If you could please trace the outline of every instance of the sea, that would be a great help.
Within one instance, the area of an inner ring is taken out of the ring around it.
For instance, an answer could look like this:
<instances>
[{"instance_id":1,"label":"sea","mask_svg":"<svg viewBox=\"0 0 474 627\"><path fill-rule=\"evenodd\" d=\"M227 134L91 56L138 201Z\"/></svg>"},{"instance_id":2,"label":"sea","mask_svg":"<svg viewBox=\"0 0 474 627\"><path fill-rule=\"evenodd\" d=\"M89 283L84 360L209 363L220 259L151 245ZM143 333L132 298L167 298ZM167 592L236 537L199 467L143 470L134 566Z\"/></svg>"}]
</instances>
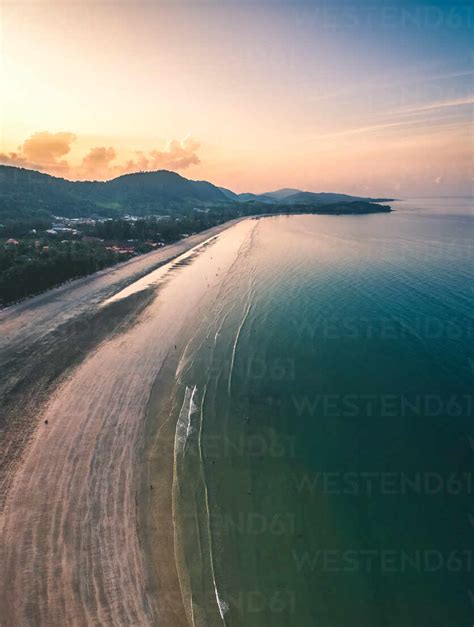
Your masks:
<instances>
[{"instance_id":1,"label":"sea","mask_svg":"<svg viewBox=\"0 0 474 627\"><path fill-rule=\"evenodd\" d=\"M244 239L211 307L199 314L179 366L173 408L176 420L173 501L180 580L190 625L257 627L470 627L474 622L474 458L473 387L474 376L473 209L472 198L419 198L392 202L393 213L350 216L296 215L257 219L250 236Z\"/></svg>"}]
</instances>

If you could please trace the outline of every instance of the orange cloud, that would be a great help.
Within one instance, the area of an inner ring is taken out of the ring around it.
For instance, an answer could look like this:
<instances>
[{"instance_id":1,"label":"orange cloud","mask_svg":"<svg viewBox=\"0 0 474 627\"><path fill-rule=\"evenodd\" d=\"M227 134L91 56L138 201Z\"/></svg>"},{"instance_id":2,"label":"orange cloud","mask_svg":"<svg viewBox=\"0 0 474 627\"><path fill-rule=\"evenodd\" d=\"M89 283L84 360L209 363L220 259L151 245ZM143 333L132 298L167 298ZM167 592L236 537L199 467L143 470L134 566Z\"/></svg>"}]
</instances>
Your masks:
<instances>
[{"instance_id":1,"label":"orange cloud","mask_svg":"<svg viewBox=\"0 0 474 627\"><path fill-rule=\"evenodd\" d=\"M200 161L196 153L199 148L200 144L190 137L188 137L181 141L174 140L169 143L166 151L159 151L155 150L150 152L152 168L156 169L161 168L184 169L192 165L198 164Z\"/></svg>"},{"instance_id":2,"label":"orange cloud","mask_svg":"<svg viewBox=\"0 0 474 627\"><path fill-rule=\"evenodd\" d=\"M157 150L153 150L146 154L141 151L136 151L136 158L127 162L120 173L164 169L176 170L185 169L190 166L199 164L200 160L197 154L200 144L192 138L188 136L182 140L173 140L168 143L166 150L162 151Z\"/></svg>"},{"instance_id":3,"label":"orange cloud","mask_svg":"<svg viewBox=\"0 0 474 627\"><path fill-rule=\"evenodd\" d=\"M114 147L92 147L79 164L72 164L62 158L70 152L72 143L76 140L76 135L67 132L57 133L42 132L34 134L18 147L18 152L0 153L0 163L10 165L34 169L69 178L86 180L90 179L105 180L125 173L163 169L179 170L201 163L197 152L200 146L198 142L189 136L181 140L173 140L169 142L165 150L152 150L146 153L142 151L135 151L133 158L123 163L114 163L117 157L117 153Z\"/></svg>"},{"instance_id":4,"label":"orange cloud","mask_svg":"<svg viewBox=\"0 0 474 627\"><path fill-rule=\"evenodd\" d=\"M48 132L37 132L27 139L23 144L18 147L18 152L0 153L0 162L4 164L47 171L52 174L66 175L69 170L69 165L67 161L61 158L68 154L71 148L71 144L76 140L76 134L65 132L52 133Z\"/></svg>"},{"instance_id":5,"label":"orange cloud","mask_svg":"<svg viewBox=\"0 0 474 627\"><path fill-rule=\"evenodd\" d=\"M110 163L116 158L116 150L112 147L96 147L91 149L87 155L83 159L80 167L78 168L79 178L90 179L96 179L107 178L106 174L111 171Z\"/></svg>"}]
</instances>

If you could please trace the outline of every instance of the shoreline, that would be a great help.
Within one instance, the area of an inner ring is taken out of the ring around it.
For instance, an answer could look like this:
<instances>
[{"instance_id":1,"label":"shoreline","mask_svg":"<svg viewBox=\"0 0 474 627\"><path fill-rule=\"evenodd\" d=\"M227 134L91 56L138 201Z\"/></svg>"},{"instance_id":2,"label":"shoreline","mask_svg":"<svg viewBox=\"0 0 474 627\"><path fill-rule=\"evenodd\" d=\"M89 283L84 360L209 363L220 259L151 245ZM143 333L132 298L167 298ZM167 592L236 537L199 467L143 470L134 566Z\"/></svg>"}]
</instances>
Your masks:
<instances>
[{"instance_id":1,"label":"shoreline","mask_svg":"<svg viewBox=\"0 0 474 627\"><path fill-rule=\"evenodd\" d=\"M240 221L241 219L218 226L172 245L165 250L155 251L85 277L80 278L0 310L1 350L0 366L3 374L0 382L1 440L4 453L0 467L0 514L6 500L15 469L21 462L23 454L38 423L38 413L42 411L55 390L101 343L132 323L153 297L152 290L138 292L131 297L111 302L105 308L102 303L159 268L166 272L166 266L184 254L188 254Z\"/></svg>"},{"instance_id":2,"label":"shoreline","mask_svg":"<svg viewBox=\"0 0 474 627\"><path fill-rule=\"evenodd\" d=\"M176 562L173 543L168 542L174 521L170 509L170 468L163 474L162 507L150 506L151 494L159 495L158 486L151 490L143 465L150 454L149 430L158 427L152 415L156 397L167 403L171 397L163 392L162 380L166 373L173 377L181 351L176 348L192 334L196 311L223 279L211 261L217 244L229 265L248 226L229 229L226 223L224 244L214 231L205 235L198 249L182 262L169 263L163 280L100 308L107 295L100 289L102 298L80 303L69 318L57 320L52 306L50 327L37 329L36 342L15 353L15 339L22 338L22 322L12 321L9 356L3 356L12 379L2 384L8 389L10 416L2 441L9 444L10 462L3 470L3 494L9 491L3 518L3 535L0 550L8 590L0 601L0 612L10 624L20 624L28 618L39 624L66 624L72 615L84 622L98 620L117 623L156 624L154 617L167 612L173 625L187 625L180 605L181 592L171 566ZM168 457L173 454L174 423L164 419L162 449ZM161 535L147 533L144 516L157 527ZM25 392L25 384L36 372L37 380ZM234 252L227 253L227 242L234 242ZM117 293L124 283L104 291ZM32 567L36 572L34 581L28 576ZM52 361L51 368L44 373L44 365ZM76 350L68 350L73 339ZM44 312L44 302L37 306Z\"/></svg>"},{"instance_id":3,"label":"shoreline","mask_svg":"<svg viewBox=\"0 0 474 627\"><path fill-rule=\"evenodd\" d=\"M147 588L157 600L157 614L160 624L186 627L191 624L202 625L223 624L222 609L219 604L213 564L211 531L205 519L209 514L204 473L200 440L202 436L202 401L193 401L195 391L200 398L204 390L188 387L182 375L194 358L194 343L207 327L206 317L213 308L220 305L219 295L228 274L205 278L197 265L206 265L206 253L191 264L192 270L201 275L206 293L191 316L186 322L174 351L169 354L154 384L148 401L140 447L140 484L137 506L138 533L145 558ZM231 267L256 224L250 224L235 236L234 249L226 263ZM219 239L207 256L219 264ZM195 590L193 568L200 572L199 590ZM228 231L228 239L233 234Z\"/></svg>"}]
</instances>

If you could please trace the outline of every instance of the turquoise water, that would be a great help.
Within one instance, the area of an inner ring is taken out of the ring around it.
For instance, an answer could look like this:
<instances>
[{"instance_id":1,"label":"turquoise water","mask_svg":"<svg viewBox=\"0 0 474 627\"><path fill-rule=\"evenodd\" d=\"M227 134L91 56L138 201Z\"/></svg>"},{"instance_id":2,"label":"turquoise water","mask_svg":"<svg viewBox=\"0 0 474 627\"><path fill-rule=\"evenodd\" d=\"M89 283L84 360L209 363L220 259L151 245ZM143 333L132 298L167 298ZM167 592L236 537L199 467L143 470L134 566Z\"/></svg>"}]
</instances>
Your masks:
<instances>
[{"instance_id":1,"label":"turquoise water","mask_svg":"<svg viewBox=\"0 0 474 627\"><path fill-rule=\"evenodd\" d=\"M240 626L403 627L452 627L473 625L474 593L472 546L474 505L473 344L473 217L469 199L420 199L396 203L393 214L360 216L283 216L258 220L252 236L245 241L212 309L201 317L199 328L188 348L189 360L180 377L185 395L181 400L182 443L177 462L182 484L177 512L183 522L183 557L188 569L195 624Z\"/></svg>"}]
</instances>

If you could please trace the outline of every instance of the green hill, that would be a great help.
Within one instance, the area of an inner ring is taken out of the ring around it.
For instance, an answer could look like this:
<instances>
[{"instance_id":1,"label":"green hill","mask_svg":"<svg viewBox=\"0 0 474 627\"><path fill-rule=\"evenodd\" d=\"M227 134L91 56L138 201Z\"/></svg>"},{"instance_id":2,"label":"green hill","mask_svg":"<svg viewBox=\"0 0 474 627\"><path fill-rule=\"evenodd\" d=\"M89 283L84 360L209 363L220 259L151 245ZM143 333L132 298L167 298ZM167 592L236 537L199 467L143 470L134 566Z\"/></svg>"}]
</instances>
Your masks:
<instances>
[{"instance_id":1,"label":"green hill","mask_svg":"<svg viewBox=\"0 0 474 627\"><path fill-rule=\"evenodd\" d=\"M193 209L206 209L219 208L236 215L254 213L294 211L295 210L337 213L343 210L342 206L356 202L361 203L356 210L364 212L382 210L373 204L374 200L340 194L303 192L291 189L286 189L261 195L248 193L236 194L230 190L218 187L206 181L193 181L173 172L164 170L126 174L106 182L92 181L71 181L30 170L7 166L0 166L0 224L20 221L47 220L53 216L74 217L98 216L105 217L118 217L128 214L143 216L156 214L177 216L191 213Z\"/></svg>"},{"instance_id":2,"label":"green hill","mask_svg":"<svg viewBox=\"0 0 474 627\"><path fill-rule=\"evenodd\" d=\"M72 217L96 215L115 217L126 214L147 215L156 213L179 212L192 209L193 205L223 203L231 201L227 195L217 187L205 181L191 181L171 171L142 172L124 175L106 182L74 182L30 170L0 165L0 221L47 218L53 215Z\"/></svg>"}]
</instances>

